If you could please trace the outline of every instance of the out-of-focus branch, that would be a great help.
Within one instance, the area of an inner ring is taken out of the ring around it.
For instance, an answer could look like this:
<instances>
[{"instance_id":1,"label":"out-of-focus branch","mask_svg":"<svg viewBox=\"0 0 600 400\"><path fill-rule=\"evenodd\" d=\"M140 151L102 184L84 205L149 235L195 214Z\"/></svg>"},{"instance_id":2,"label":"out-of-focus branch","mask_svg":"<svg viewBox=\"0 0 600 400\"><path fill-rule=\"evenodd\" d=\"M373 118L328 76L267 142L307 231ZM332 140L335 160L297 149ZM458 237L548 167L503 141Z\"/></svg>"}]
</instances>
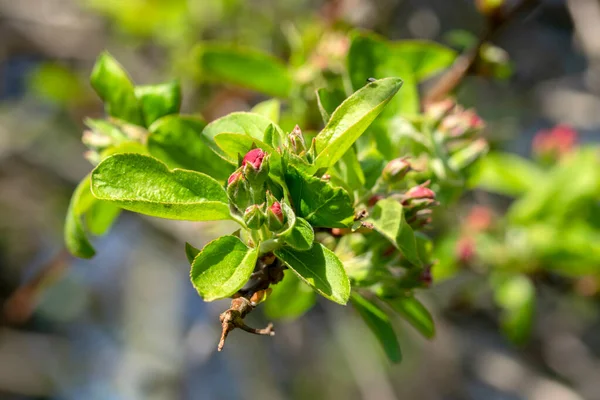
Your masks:
<instances>
[{"instance_id":1,"label":"out-of-focus branch","mask_svg":"<svg viewBox=\"0 0 600 400\"><path fill-rule=\"evenodd\" d=\"M511 21L520 13L525 10L533 8L538 5L539 0L524 0L510 8L506 9L502 9L498 12L488 16L488 22L486 28L475 46L467 51L459 57L454 64L436 83L424 96L423 101L424 105L443 100L450 93L457 87L474 65L478 58L481 49L484 44L489 41L495 36Z\"/></svg>"}]
</instances>

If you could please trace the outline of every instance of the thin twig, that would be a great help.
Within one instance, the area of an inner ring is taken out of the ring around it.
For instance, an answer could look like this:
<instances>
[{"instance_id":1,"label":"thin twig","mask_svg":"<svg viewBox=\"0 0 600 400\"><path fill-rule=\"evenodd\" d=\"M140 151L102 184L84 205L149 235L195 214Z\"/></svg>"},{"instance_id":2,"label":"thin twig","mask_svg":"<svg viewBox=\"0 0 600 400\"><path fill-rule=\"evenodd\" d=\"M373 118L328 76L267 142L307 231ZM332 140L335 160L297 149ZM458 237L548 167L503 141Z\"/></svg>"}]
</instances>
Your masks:
<instances>
[{"instance_id":1,"label":"thin twig","mask_svg":"<svg viewBox=\"0 0 600 400\"><path fill-rule=\"evenodd\" d=\"M540 0L524 0L506 11L488 18L488 23L486 29L475 46L460 56L455 62L451 69L447 71L425 95L423 101L424 105L443 100L451 92L457 87L467 74L473 67L478 58L482 46L489 41L496 35L511 21L521 12L527 8L537 6Z\"/></svg>"}]
</instances>

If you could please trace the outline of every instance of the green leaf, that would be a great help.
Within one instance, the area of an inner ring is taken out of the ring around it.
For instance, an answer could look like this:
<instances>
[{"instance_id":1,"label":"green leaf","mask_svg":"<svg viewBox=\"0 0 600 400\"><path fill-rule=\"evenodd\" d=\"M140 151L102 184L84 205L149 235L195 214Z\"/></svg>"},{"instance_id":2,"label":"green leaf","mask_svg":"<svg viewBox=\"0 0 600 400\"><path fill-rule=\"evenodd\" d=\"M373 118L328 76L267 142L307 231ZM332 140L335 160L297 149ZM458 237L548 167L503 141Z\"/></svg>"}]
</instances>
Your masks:
<instances>
[{"instance_id":1,"label":"green leaf","mask_svg":"<svg viewBox=\"0 0 600 400\"><path fill-rule=\"evenodd\" d=\"M304 250L308 250L312 247L315 238L313 229L311 225L307 221L299 217L295 219L294 227L286 234L281 236L284 240L287 245L297 250L303 251Z\"/></svg>"},{"instance_id":2,"label":"green leaf","mask_svg":"<svg viewBox=\"0 0 600 400\"><path fill-rule=\"evenodd\" d=\"M134 92L134 86L126 72L120 64L107 52L102 52L98 58L91 74L91 85L105 104L106 111L109 115L137 125L143 125L142 111Z\"/></svg>"},{"instance_id":3,"label":"green leaf","mask_svg":"<svg viewBox=\"0 0 600 400\"><path fill-rule=\"evenodd\" d=\"M421 81L434 75L451 66L458 54L452 49L434 42L419 40L403 40L392 44L394 56L403 60L411 69L416 78Z\"/></svg>"},{"instance_id":4,"label":"green leaf","mask_svg":"<svg viewBox=\"0 0 600 400\"><path fill-rule=\"evenodd\" d=\"M286 66L279 60L266 53L253 49L235 47L230 45L212 44L207 43L198 46L196 56L199 69L199 76L203 80L233 84L267 94L280 97L288 97L292 86L292 78Z\"/></svg>"},{"instance_id":5,"label":"green leaf","mask_svg":"<svg viewBox=\"0 0 600 400\"><path fill-rule=\"evenodd\" d=\"M284 279L280 282L272 286L272 291L264 305L264 312L267 317L273 319L294 319L301 316L313 307L316 302L316 292L298 278L293 272L288 270L284 272Z\"/></svg>"},{"instance_id":6,"label":"green leaf","mask_svg":"<svg viewBox=\"0 0 600 400\"><path fill-rule=\"evenodd\" d=\"M297 215L307 220L312 226L319 227L347 227L352 224L354 217L354 209L352 200L347 192L340 188L334 187L329 183L317 177L310 176L289 165L286 171L285 179L291 198L292 204Z\"/></svg>"},{"instance_id":7,"label":"green leaf","mask_svg":"<svg viewBox=\"0 0 600 400\"><path fill-rule=\"evenodd\" d=\"M151 133L148 138L148 148L151 154L167 164L171 168L180 168L192 170L204 173L220 181L225 181L235 169L233 164L224 160L212 150L210 140L201 134L205 124L202 119L190 116L171 115L160 119L150 126L149 130Z\"/></svg>"},{"instance_id":8,"label":"green leaf","mask_svg":"<svg viewBox=\"0 0 600 400\"><path fill-rule=\"evenodd\" d=\"M215 136L222 133L226 133L245 134L261 141L263 141L265 133L269 127L274 124L270 119L258 114L243 112L234 112L216 120L207 125L203 131L203 135L208 138L211 142L213 150L224 157L227 157L227 154L215 144ZM278 135L282 137L283 133L279 127L275 126ZM237 158L234 160L237 162Z\"/></svg>"},{"instance_id":9,"label":"green leaf","mask_svg":"<svg viewBox=\"0 0 600 400\"><path fill-rule=\"evenodd\" d=\"M435 336L435 325L432 316L419 300L412 296L408 297L400 297L392 299L388 299L384 298L383 300L389 304L393 310L397 312L416 329L425 337L430 339Z\"/></svg>"},{"instance_id":10,"label":"green leaf","mask_svg":"<svg viewBox=\"0 0 600 400\"><path fill-rule=\"evenodd\" d=\"M538 185L539 183L544 181L544 172L536 165L532 162L516 155L505 153L490 153L479 161L474 167L470 179L470 186L480 188L488 191L512 196L516 196L522 194Z\"/></svg>"},{"instance_id":11,"label":"green leaf","mask_svg":"<svg viewBox=\"0 0 600 400\"><path fill-rule=\"evenodd\" d=\"M354 291L351 296L351 302L354 307L381 344L390 361L397 363L401 361L402 355L400 347L395 333L388 317L385 313L379 306L363 297Z\"/></svg>"},{"instance_id":12,"label":"green leaf","mask_svg":"<svg viewBox=\"0 0 600 400\"><path fill-rule=\"evenodd\" d=\"M333 252L318 242L311 249L306 251L300 251L285 247L275 251L276 256L298 275L298 277L315 289L319 293L326 298L340 304L345 305L349 299L350 293L350 283L343 266L341 262Z\"/></svg>"},{"instance_id":13,"label":"green leaf","mask_svg":"<svg viewBox=\"0 0 600 400\"><path fill-rule=\"evenodd\" d=\"M517 344L523 344L529 337L531 332L535 310L535 288L532 282L526 277L522 275L516 275L511 277L495 277L494 281L495 301L502 309L501 323L503 331L510 340Z\"/></svg>"},{"instance_id":14,"label":"green leaf","mask_svg":"<svg viewBox=\"0 0 600 400\"><path fill-rule=\"evenodd\" d=\"M90 191L90 178L88 174L78 185L71 198L66 218L64 229L64 237L66 246L70 253L77 257L84 258L91 258L95 255L95 251L88 239L84 230L81 219L84 214L94 202L95 200Z\"/></svg>"},{"instance_id":15,"label":"green leaf","mask_svg":"<svg viewBox=\"0 0 600 400\"><path fill-rule=\"evenodd\" d=\"M106 159L97 166L92 173L92 194L99 199L109 201L125 209L147 215L178 220L218 220L231 219L227 195L221 184L208 176L197 172L177 169L170 171L166 165L152 157L136 154L117 154Z\"/></svg>"},{"instance_id":16,"label":"green leaf","mask_svg":"<svg viewBox=\"0 0 600 400\"><path fill-rule=\"evenodd\" d=\"M344 92L338 89L320 88L316 92L318 106L323 120L325 124L327 124L336 108L344 101L345 97Z\"/></svg>"},{"instance_id":17,"label":"green leaf","mask_svg":"<svg viewBox=\"0 0 600 400\"><path fill-rule=\"evenodd\" d=\"M255 267L258 255L258 247L250 249L238 238L234 236L223 236L207 244L195 258L192 263L190 277L193 285L202 297L207 302L228 297L234 294L246 284Z\"/></svg>"},{"instance_id":18,"label":"green leaf","mask_svg":"<svg viewBox=\"0 0 600 400\"><path fill-rule=\"evenodd\" d=\"M108 202L95 200L91 205L85 214L85 220L88 230L93 234L98 236L103 235L107 232L121 212L120 208Z\"/></svg>"},{"instance_id":19,"label":"green leaf","mask_svg":"<svg viewBox=\"0 0 600 400\"><path fill-rule=\"evenodd\" d=\"M155 121L164 116L178 113L181 105L181 87L179 81L174 81L168 83L153 85L136 86L134 92L141 106L145 124L148 127Z\"/></svg>"},{"instance_id":20,"label":"green leaf","mask_svg":"<svg viewBox=\"0 0 600 400\"><path fill-rule=\"evenodd\" d=\"M402 86L402 80L398 78L384 78L368 84L348 98L335 110L326 126L316 137L316 148L318 156L315 161L317 168L329 167L336 163L368 127Z\"/></svg>"},{"instance_id":21,"label":"green leaf","mask_svg":"<svg viewBox=\"0 0 600 400\"><path fill-rule=\"evenodd\" d=\"M354 148L350 148L334 167L334 174L342 181L353 191L363 189L365 185L365 177Z\"/></svg>"},{"instance_id":22,"label":"green leaf","mask_svg":"<svg viewBox=\"0 0 600 400\"><path fill-rule=\"evenodd\" d=\"M251 109L251 112L257 114L261 115L271 120L273 123L278 124L280 115L281 103L278 99L270 99L257 104Z\"/></svg>"},{"instance_id":23,"label":"green leaf","mask_svg":"<svg viewBox=\"0 0 600 400\"><path fill-rule=\"evenodd\" d=\"M380 78L391 77L400 77L403 81L403 87L386 108L379 119L382 123L399 114L411 115L419 113L418 80L411 67L401 55L395 54L394 48L390 42L378 36L371 34L358 34L353 36L347 59L350 78L352 85L355 90L363 86L367 78L372 77ZM384 136L386 127L382 126L376 135Z\"/></svg>"},{"instance_id":24,"label":"green leaf","mask_svg":"<svg viewBox=\"0 0 600 400\"><path fill-rule=\"evenodd\" d=\"M189 243L187 241L185 244L185 251L186 257L188 260L190 264L192 264L197 255L200 253L200 250L195 247Z\"/></svg>"},{"instance_id":25,"label":"green leaf","mask_svg":"<svg viewBox=\"0 0 600 400\"><path fill-rule=\"evenodd\" d=\"M368 221L373 224L375 230L381 234L391 242L403 255L409 262L416 266L421 266L421 262L419 258L416 243L416 239L413 231L404 218L403 206L396 200L389 198L378 201L374 208Z\"/></svg>"}]
</instances>

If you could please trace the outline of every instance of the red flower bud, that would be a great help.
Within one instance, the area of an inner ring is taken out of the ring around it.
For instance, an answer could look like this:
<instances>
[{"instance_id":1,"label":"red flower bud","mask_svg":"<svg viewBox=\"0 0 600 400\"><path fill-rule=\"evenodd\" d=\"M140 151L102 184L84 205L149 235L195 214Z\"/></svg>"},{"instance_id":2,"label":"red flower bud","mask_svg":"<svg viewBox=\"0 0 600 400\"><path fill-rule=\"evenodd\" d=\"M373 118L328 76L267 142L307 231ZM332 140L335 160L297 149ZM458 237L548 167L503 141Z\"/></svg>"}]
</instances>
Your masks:
<instances>
[{"instance_id":1,"label":"red flower bud","mask_svg":"<svg viewBox=\"0 0 600 400\"><path fill-rule=\"evenodd\" d=\"M255 169L260 169L261 166L264 158L266 154L262 149L258 148L251 150L244 156L242 163L242 166L246 166L246 164L251 164L254 168Z\"/></svg>"},{"instance_id":2,"label":"red flower bud","mask_svg":"<svg viewBox=\"0 0 600 400\"><path fill-rule=\"evenodd\" d=\"M435 199L435 192L428 188L423 186L415 186L407 191L405 195L406 199Z\"/></svg>"},{"instance_id":3,"label":"red flower bud","mask_svg":"<svg viewBox=\"0 0 600 400\"><path fill-rule=\"evenodd\" d=\"M281 206L279 202L274 202L269 209L273 214L279 220L283 223L284 217L282 211Z\"/></svg>"},{"instance_id":4,"label":"red flower bud","mask_svg":"<svg viewBox=\"0 0 600 400\"><path fill-rule=\"evenodd\" d=\"M237 170L238 171L233 172L228 179L228 186L232 184L234 182L238 180L243 178L243 175L241 171Z\"/></svg>"},{"instance_id":5,"label":"red flower bud","mask_svg":"<svg viewBox=\"0 0 600 400\"><path fill-rule=\"evenodd\" d=\"M536 134L532 142L533 152L539 157L545 157L551 159L556 159L571 151L577 143L578 139L578 133L570 127L566 125L558 125L549 131L543 130Z\"/></svg>"}]
</instances>

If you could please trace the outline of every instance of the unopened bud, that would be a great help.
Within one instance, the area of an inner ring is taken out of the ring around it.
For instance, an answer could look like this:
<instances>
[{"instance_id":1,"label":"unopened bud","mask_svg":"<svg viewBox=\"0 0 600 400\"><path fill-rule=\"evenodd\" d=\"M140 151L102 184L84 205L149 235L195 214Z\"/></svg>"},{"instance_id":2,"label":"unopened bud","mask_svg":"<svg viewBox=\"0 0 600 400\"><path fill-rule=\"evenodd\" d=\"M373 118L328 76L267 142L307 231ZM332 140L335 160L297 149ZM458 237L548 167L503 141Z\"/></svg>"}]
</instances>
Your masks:
<instances>
[{"instance_id":1,"label":"unopened bud","mask_svg":"<svg viewBox=\"0 0 600 400\"><path fill-rule=\"evenodd\" d=\"M254 190L261 190L268 176L269 170L268 155L262 149L258 148L249 151L243 158L241 167L245 177Z\"/></svg>"},{"instance_id":2,"label":"unopened bud","mask_svg":"<svg viewBox=\"0 0 600 400\"><path fill-rule=\"evenodd\" d=\"M406 192L404 196L405 200L418 199L426 199L435 200L435 192L424 186L420 185L411 188Z\"/></svg>"},{"instance_id":3,"label":"unopened bud","mask_svg":"<svg viewBox=\"0 0 600 400\"><path fill-rule=\"evenodd\" d=\"M451 113L456 106L456 104L453 100L448 98L444 100L426 105L425 110L425 114L427 118L435 122L438 122Z\"/></svg>"},{"instance_id":4,"label":"unopened bud","mask_svg":"<svg viewBox=\"0 0 600 400\"><path fill-rule=\"evenodd\" d=\"M255 204L256 205L252 205L245 210L243 218L248 228L256 230L260 228L264 223L266 218L265 215L261 209L260 206Z\"/></svg>"},{"instance_id":5,"label":"unopened bud","mask_svg":"<svg viewBox=\"0 0 600 400\"><path fill-rule=\"evenodd\" d=\"M558 125L550 130L543 130L536 134L533 140L532 146L534 155L540 159L547 161L554 161L559 158L568 153L575 147L578 141L578 133L572 128L566 125Z\"/></svg>"},{"instance_id":6,"label":"unopened bud","mask_svg":"<svg viewBox=\"0 0 600 400\"><path fill-rule=\"evenodd\" d=\"M472 164L477 160L487 153L489 145L485 139L479 138L471 143L467 146L451 155L448 161L449 164L453 169L458 170L464 169Z\"/></svg>"},{"instance_id":7,"label":"unopened bud","mask_svg":"<svg viewBox=\"0 0 600 400\"><path fill-rule=\"evenodd\" d=\"M300 128L297 124L288 136L290 148L294 153L299 155L306 151L307 149L305 141Z\"/></svg>"},{"instance_id":8,"label":"unopened bud","mask_svg":"<svg viewBox=\"0 0 600 400\"><path fill-rule=\"evenodd\" d=\"M232 204L239 210L244 210L248 206L250 199L250 195L248 185L243 175L240 168L230 175L229 179L228 177L227 190L228 196Z\"/></svg>"},{"instance_id":9,"label":"unopened bud","mask_svg":"<svg viewBox=\"0 0 600 400\"><path fill-rule=\"evenodd\" d=\"M391 160L384 168L382 172L382 177L385 182L389 183L393 183L398 181L404 178L407 173L412 169L410 163L404 158L396 158L398 159Z\"/></svg>"},{"instance_id":10,"label":"unopened bud","mask_svg":"<svg viewBox=\"0 0 600 400\"><path fill-rule=\"evenodd\" d=\"M484 121L472 110L466 110L461 112L450 115L444 118L441 123L440 130L446 133L448 137L453 139L469 137L481 131L485 126Z\"/></svg>"},{"instance_id":11,"label":"unopened bud","mask_svg":"<svg viewBox=\"0 0 600 400\"><path fill-rule=\"evenodd\" d=\"M285 216L282 209L280 202L275 202L269 206L267 210L267 225L270 231L276 232L281 230L285 224Z\"/></svg>"}]
</instances>

